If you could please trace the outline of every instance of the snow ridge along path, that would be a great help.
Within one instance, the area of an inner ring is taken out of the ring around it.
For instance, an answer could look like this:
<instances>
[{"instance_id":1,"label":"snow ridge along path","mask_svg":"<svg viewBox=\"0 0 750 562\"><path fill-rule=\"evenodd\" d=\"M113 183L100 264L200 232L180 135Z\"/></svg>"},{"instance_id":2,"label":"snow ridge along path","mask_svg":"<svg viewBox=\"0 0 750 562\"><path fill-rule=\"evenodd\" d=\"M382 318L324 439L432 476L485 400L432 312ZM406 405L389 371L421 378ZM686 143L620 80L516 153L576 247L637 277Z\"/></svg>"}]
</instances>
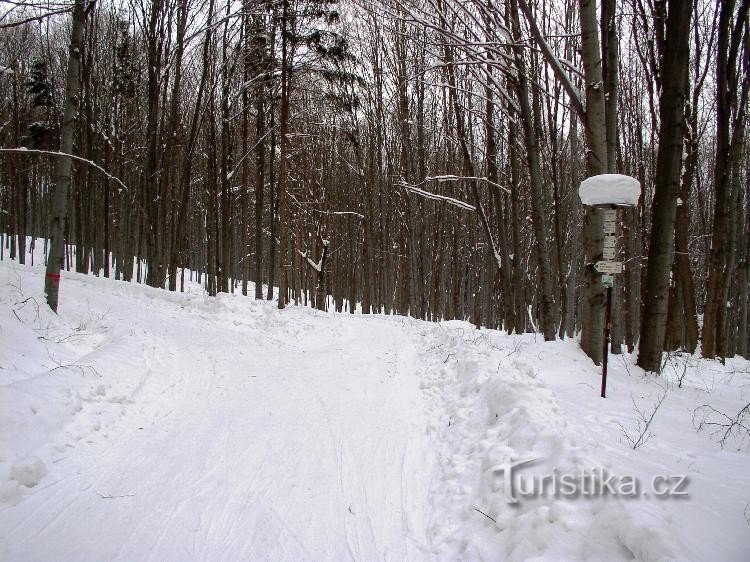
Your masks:
<instances>
[{"instance_id":1,"label":"snow ridge along path","mask_svg":"<svg viewBox=\"0 0 750 562\"><path fill-rule=\"evenodd\" d=\"M738 358L724 365L690 359L680 390L667 372L662 379L644 376L627 356L613 361L609 399L597 399L598 371L572 341L543 343L532 335L510 336L456 321L433 324L401 317L330 314L300 307L277 311L274 304L236 295L204 296L198 285L181 294L66 272L59 316L46 312L40 288L43 269L0 261L0 560L534 560L745 560L750 548L750 529L744 515L750 500L747 443L739 437L721 448L710 434L694 430L691 413L704 402L734 413L749 400L750 364ZM576 474L595 466L647 479L657 474L690 474L690 500L524 498L518 506L506 502L499 463L540 456L539 468ZM653 426L654 439L634 452L620 430L634 431L633 403L647 409L666 390L668 394Z\"/></svg>"}]
</instances>

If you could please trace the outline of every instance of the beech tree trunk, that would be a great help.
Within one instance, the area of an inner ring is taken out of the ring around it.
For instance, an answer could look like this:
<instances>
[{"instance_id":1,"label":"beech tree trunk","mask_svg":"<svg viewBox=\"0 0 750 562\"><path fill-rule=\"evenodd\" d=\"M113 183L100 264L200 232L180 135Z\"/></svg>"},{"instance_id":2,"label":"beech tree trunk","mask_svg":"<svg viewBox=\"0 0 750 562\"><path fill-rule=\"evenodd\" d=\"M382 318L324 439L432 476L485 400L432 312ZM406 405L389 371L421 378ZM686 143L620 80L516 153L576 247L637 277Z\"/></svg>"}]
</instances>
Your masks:
<instances>
[{"instance_id":1,"label":"beech tree trunk","mask_svg":"<svg viewBox=\"0 0 750 562\"><path fill-rule=\"evenodd\" d=\"M278 227L279 239L279 285L278 308L283 309L288 301L288 279L287 275L291 266L288 262L288 237L291 231L286 193L287 185L287 175L288 141L287 136L289 117L289 90L290 82L288 58L288 39L287 35L289 0L283 0L282 6L281 33L282 54L281 63L281 89L280 112L280 156L278 184L278 207L279 223Z\"/></svg>"},{"instance_id":2,"label":"beech tree trunk","mask_svg":"<svg viewBox=\"0 0 750 562\"><path fill-rule=\"evenodd\" d=\"M588 177L604 173L607 169L606 114L599 34L596 12L596 4L594 0L579 0L579 8L581 27L581 46L586 86L585 91L585 119L583 123L587 146L586 169ZM584 220L584 240L585 256L583 308L581 346L585 353L599 366L602 360L605 297L605 292L593 264L602 259L603 249L603 213L599 209L586 208Z\"/></svg>"},{"instance_id":3,"label":"beech tree trunk","mask_svg":"<svg viewBox=\"0 0 750 562\"><path fill-rule=\"evenodd\" d=\"M737 97L737 73L736 62L739 52L742 30L746 23L750 1L744 0L740 6L736 20L733 26L735 0L720 0L718 23L718 37L716 59L716 155L714 173L715 202L709 262L702 336L702 352L704 357L726 357L726 304L727 300L726 281L730 275L728 259L729 230L731 209L730 204L731 139L730 128L732 106Z\"/></svg>"},{"instance_id":4,"label":"beech tree trunk","mask_svg":"<svg viewBox=\"0 0 750 562\"><path fill-rule=\"evenodd\" d=\"M63 156L56 159L56 183L52 206L49 252L45 278L45 292L48 306L56 313L58 308L60 273L64 265L65 253L65 240L68 216L67 212L68 194L71 182L72 159L68 157ZM78 115L81 54L82 43L86 14L83 0L77 0L73 6L71 31L65 87L64 111L61 130L60 152L64 154L72 154L76 119Z\"/></svg>"},{"instance_id":5,"label":"beech tree trunk","mask_svg":"<svg viewBox=\"0 0 750 562\"><path fill-rule=\"evenodd\" d=\"M536 244L537 265L539 269L540 298L540 325L546 342L556 338L551 268L545 216L544 193L545 188L541 170L538 142L530 100L530 95L522 46L518 45L514 49L517 73L516 78L517 82L516 86L520 108L522 129L523 129L532 195L532 221ZM520 25L516 0L511 0L511 14L513 30L516 42L520 41Z\"/></svg>"},{"instance_id":6,"label":"beech tree trunk","mask_svg":"<svg viewBox=\"0 0 750 562\"><path fill-rule=\"evenodd\" d=\"M644 289L644 310L641 332L638 364L646 371L660 373L661 367L662 351L664 347L667 324L670 280L674 246L674 231L677 201L680 188L683 142L686 127L684 109L687 98L687 86L690 46L690 21L692 14L692 0L669 0L666 26L666 42L670 47L670 56L665 56L661 69L662 90L660 98L660 124L655 191L652 207L652 226L649 249L646 282Z\"/></svg>"}]
</instances>

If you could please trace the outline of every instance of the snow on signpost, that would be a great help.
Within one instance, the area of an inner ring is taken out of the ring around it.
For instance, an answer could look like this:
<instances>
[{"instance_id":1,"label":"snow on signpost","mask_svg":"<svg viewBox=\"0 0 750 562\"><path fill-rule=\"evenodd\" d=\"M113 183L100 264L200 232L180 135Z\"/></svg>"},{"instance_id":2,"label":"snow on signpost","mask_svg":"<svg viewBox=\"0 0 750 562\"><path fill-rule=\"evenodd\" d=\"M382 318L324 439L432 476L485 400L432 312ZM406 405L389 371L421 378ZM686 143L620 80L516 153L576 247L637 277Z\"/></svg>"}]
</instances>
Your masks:
<instances>
[{"instance_id":1,"label":"snow on signpost","mask_svg":"<svg viewBox=\"0 0 750 562\"><path fill-rule=\"evenodd\" d=\"M609 289L613 286L614 279L612 275L621 273L623 269L622 262L615 261L616 251L616 236L617 208L637 205L641 190L639 182L635 178L619 174L602 174L587 178L581 184L579 190L580 199L584 205L605 208L603 224L603 245L602 260L594 264L596 271L602 274L601 281L603 285Z\"/></svg>"},{"instance_id":2,"label":"snow on signpost","mask_svg":"<svg viewBox=\"0 0 750 562\"><path fill-rule=\"evenodd\" d=\"M584 205L604 208L602 259L594 264L594 269L601 274L600 281L607 291L605 324L604 331L604 347L603 352L601 397L605 398L606 388L612 290L614 283L614 275L623 272L623 262L615 261L616 255L616 225L618 217L617 207L632 207L637 205L642 190L639 181L632 177L618 174L602 174L587 178L581 184L579 190L579 197Z\"/></svg>"},{"instance_id":3,"label":"snow on signpost","mask_svg":"<svg viewBox=\"0 0 750 562\"><path fill-rule=\"evenodd\" d=\"M619 174L602 174L587 178L580 184L579 194L582 204L590 206L633 206L637 205L641 190L640 182L632 177Z\"/></svg>"}]
</instances>

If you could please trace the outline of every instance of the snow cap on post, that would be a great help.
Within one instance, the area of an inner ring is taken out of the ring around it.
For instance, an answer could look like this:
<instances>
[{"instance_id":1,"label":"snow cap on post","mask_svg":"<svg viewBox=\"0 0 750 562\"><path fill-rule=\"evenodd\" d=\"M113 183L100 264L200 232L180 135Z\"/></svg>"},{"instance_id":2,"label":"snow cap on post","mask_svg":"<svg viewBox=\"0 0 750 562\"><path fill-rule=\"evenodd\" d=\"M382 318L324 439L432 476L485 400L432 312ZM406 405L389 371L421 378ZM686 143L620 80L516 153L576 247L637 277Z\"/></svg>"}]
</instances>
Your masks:
<instances>
[{"instance_id":1,"label":"snow cap on post","mask_svg":"<svg viewBox=\"0 0 750 562\"><path fill-rule=\"evenodd\" d=\"M636 206L641 192L640 182L632 177L619 174L602 174L587 178L580 184L579 194L582 204L590 206Z\"/></svg>"}]
</instances>

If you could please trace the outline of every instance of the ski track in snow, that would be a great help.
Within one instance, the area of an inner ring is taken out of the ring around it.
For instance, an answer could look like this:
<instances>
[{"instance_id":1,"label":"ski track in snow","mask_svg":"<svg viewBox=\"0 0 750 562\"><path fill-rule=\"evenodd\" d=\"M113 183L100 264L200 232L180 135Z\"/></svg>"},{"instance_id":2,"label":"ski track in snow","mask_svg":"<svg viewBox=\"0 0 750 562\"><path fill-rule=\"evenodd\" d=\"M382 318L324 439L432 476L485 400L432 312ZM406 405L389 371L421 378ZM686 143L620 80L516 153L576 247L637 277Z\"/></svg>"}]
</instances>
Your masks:
<instances>
[{"instance_id":1,"label":"ski track in snow","mask_svg":"<svg viewBox=\"0 0 750 562\"><path fill-rule=\"evenodd\" d=\"M236 295L204 296L194 284L185 295L70 273L64 274L59 317L44 311L40 287L43 269L0 262L0 559L5 560L630 560L743 559L750 545L741 507L750 501L747 446L722 451L705 435L686 428L675 444L653 438L659 460L642 448L638 455L623 443L617 423L632 419L630 395L647 405L661 389L658 381L626 373L629 359L613 363L609 394L621 397L603 402L597 398L598 370L569 342L540 343L532 335L508 336L455 321L433 324L400 317L329 314L294 306L279 313L274 304ZM609 497L586 500L539 498L511 507L504 498L502 477L492 470L499 462L541 456L546 467L574 474L595 466L639 476L690 471L698 501L676 507L674 501L640 501ZM727 386L739 397L713 392L727 412L746 399L750 378L746 361L669 395L660 432L689 423L691 411L711 395L700 385Z\"/></svg>"},{"instance_id":2,"label":"ski track in snow","mask_svg":"<svg viewBox=\"0 0 750 562\"><path fill-rule=\"evenodd\" d=\"M74 378L82 377L93 387L56 440L48 457L49 475L24 498L5 491L12 505L0 511L3 558L32 560L67 559L175 559L360 560L378 558L397 560L420 558L427 542L417 514L427 501L412 462L426 462L413 438L423 414L412 339L400 319L358 317L354 320L293 308L279 314L273 304L234 297L179 296L118 284L113 295L105 291L74 295L91 280L77 277L64 282L71 298L86 298L86 309L104 311L102 337L89 350L86 344L66 346L87 350L78 357L67 357L67 363L90 366L97 373L64 373ZM114 361L116 371L128 370L128 384L97 385L98 379L115 380L104 373ZM82 305L62 299L61 316ZM19 384L51 376L45 372Z\"/></svg>"}]
</instances>

